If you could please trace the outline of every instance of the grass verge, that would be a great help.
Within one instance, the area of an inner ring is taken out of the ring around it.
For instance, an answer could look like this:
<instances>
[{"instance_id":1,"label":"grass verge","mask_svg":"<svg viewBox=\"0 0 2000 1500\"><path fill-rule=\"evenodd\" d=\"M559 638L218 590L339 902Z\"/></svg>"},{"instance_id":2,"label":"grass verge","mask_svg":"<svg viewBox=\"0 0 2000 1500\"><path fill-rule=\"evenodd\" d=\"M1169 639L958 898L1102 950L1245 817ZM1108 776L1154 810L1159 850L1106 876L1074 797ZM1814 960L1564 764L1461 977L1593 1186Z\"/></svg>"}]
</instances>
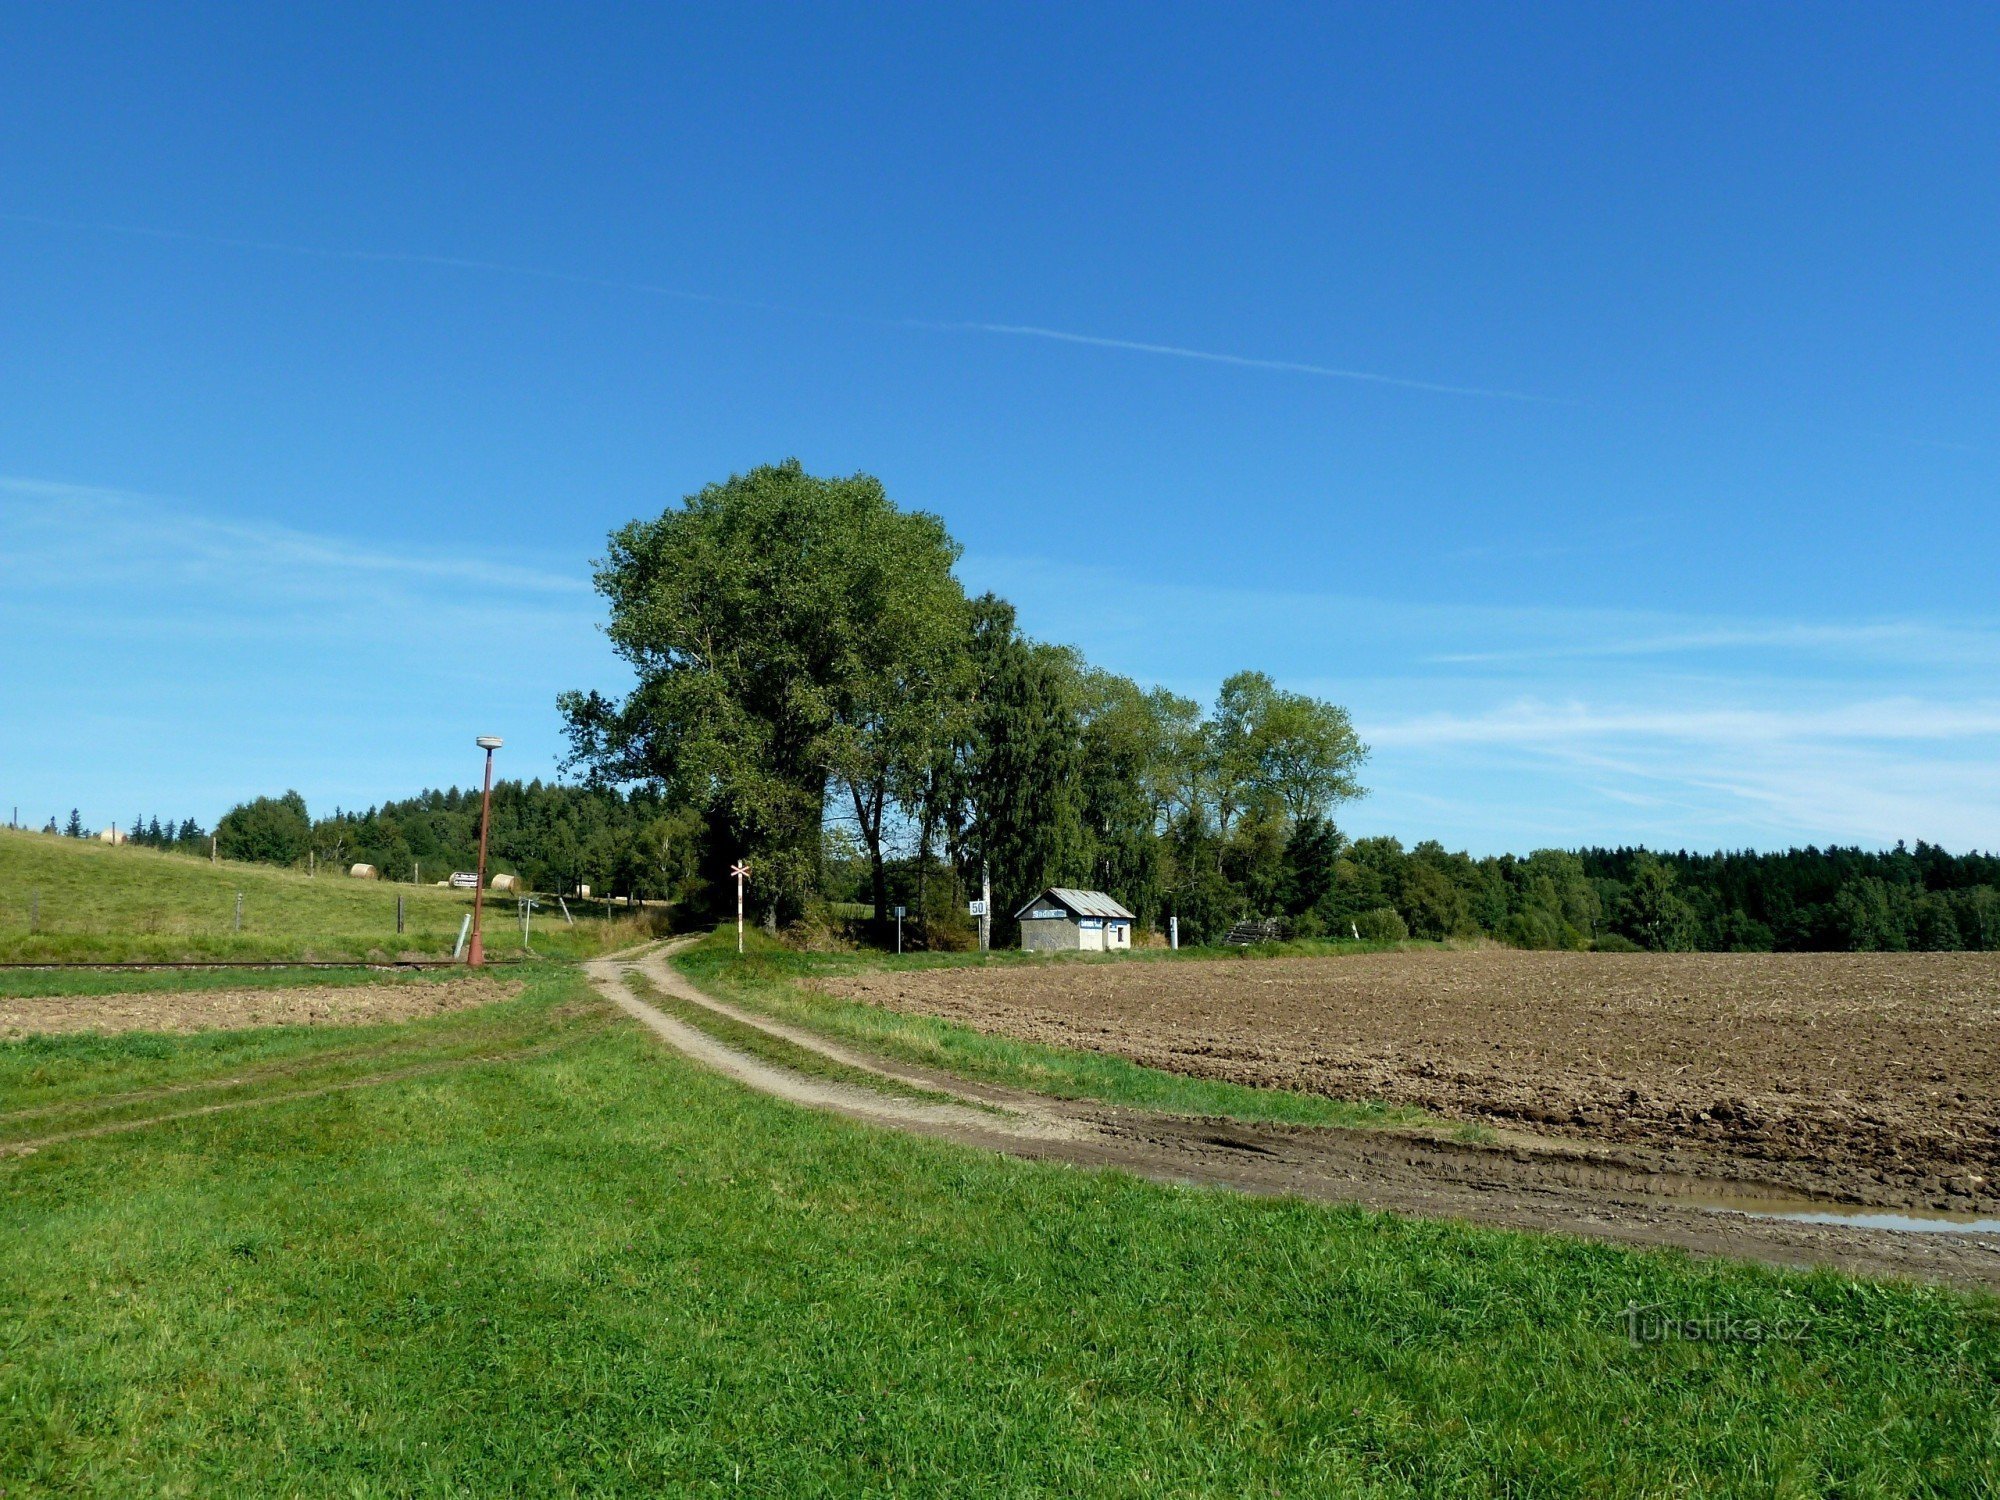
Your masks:
<instances>
[{"instance_id":1,"label":"grass verge","mask_svg":"<svg viewBox=\"0 0 2000 1500\"><path fill-rule=\"evenodd\" d=\"M737 955L733 930L720 929L674 955L670 961L700 987L722 998L884 1056L944 1069L968 1078L1055 1095L1144 1109L1276 1123L1346 1127L1404 1126L1445 1123L1417 1109L1380 1103L1341 1101L1321 1096L1186 1077L1104 1054L1056 1048L982 1033L958 1023L835 998L807 987L810 978L896 963L879 955L819 954L790 950L760 934L746 937L746 953Z\"/></svg>"},{"instance_id":2,"label":"grass verge","mask_svg":"<svg viewBox=\"0 0 2000 1500\"><path fill-rule=\"evenodd\" d=\"M83 1494L1253 1494L1980 1494L1999 1487L2000 1307L1937 1289L1870 1284L1205 1191L1016 1161L861 1127L754 1095L685 1062L621 1021L537 1054L47 1148L0 1165L0 1472L10 1492ZM1624 1329L1632 1305L1785 1336L1634 1343ZM574 975L551 971L527 1006L555 1018L586 1000Z\"/></svg>"}]
</instances>

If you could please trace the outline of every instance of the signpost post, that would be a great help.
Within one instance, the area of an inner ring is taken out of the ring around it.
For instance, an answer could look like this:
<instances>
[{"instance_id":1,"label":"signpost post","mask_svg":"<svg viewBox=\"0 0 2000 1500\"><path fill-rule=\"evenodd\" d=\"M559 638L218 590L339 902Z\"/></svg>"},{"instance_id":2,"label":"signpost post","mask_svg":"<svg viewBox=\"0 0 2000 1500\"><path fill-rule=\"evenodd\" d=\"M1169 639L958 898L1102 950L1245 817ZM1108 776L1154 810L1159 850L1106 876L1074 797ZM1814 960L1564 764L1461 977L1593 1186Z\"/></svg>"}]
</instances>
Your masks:
<instances>
[{"instance_id":1,"label":"signpost post","mask_svg":"<svg viewBox=\"0 0 2000 1500\"><path fill-rule=\"evenodd\" d=\"M897 952L899 956L903 951L903 921L906 911L906 906L899 904L894 908L897 926Z\"/></svg>"},{"instance_id":2,"label":"signpost post","mask_svg":"<svg viewBox=\"0 0 2000 1500\"><path fill-rule=\"evenodd\" d=\"M746 862L739 861L732 868L730 873L737 883L737 934L739 955L743 952L744 936L744 888L751 871Z\"/></svg>"}]
</instances>

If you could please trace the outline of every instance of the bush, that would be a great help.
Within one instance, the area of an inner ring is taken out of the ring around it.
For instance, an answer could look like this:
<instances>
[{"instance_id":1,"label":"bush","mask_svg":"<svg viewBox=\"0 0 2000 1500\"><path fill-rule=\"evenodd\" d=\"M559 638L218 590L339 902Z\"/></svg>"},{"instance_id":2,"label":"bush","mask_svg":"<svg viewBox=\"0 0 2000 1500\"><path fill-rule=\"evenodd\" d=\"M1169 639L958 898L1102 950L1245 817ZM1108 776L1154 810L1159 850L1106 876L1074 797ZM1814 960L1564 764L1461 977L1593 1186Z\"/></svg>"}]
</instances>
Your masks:
<instances>
[{"instance_id":1,"label":"bush","mask_svg":"<svg viewBox=\"0 0 2000 1500\"><path fill-rule=\"evenodd\" d=\"M1591 946L1591 951L1609 953L1637 953L1645 951L1640 945L1621 935L1614 933L1608 933L1595 939Z\"/></svg>"},{"instance_id":2,"label":"bush","mask_svg":"<svg viewBox=\"0 0 2000 1500\"><path fill-rule=\"evenodd\" d=\"M1386 942L1399 942L1409 939L1410 928L1400 914L1392 908L1383 907L1364 912L1352 919L1353 928L1363 941Z\"/></svg>"},{"instance_id":3,"label":"bush","mask_svg":"<svg viewBox=\"0 0 2000 1500\"><path fill-rule=\"evenodd\" d=\"M1535 950L1583 949L1589 946L1589 940L1554 914L1543 908L1532 908L1509 915L1499 934L1502 940L1514 946Z\"/></svg>"}]
</instances>

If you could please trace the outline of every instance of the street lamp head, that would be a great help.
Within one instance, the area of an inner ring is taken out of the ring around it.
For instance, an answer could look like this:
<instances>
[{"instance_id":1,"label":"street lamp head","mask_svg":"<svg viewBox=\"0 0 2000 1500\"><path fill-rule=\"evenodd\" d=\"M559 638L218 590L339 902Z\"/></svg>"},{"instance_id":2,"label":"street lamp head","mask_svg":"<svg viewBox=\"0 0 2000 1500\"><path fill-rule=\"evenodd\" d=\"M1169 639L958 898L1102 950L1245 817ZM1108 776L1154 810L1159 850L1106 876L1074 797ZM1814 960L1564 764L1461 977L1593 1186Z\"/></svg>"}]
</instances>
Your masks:
<instances>
[{"instance_id":1,"label":"street lamp head","mask_svg":"<svg viewBox=\"0 0 2000 1500\"><path fill-rule=\"evenodd\" d=\"M497 736L479 736L476 741L477 746L490 752L501 748L503 744L502 738Z\"/></svg>"}]
</instances>

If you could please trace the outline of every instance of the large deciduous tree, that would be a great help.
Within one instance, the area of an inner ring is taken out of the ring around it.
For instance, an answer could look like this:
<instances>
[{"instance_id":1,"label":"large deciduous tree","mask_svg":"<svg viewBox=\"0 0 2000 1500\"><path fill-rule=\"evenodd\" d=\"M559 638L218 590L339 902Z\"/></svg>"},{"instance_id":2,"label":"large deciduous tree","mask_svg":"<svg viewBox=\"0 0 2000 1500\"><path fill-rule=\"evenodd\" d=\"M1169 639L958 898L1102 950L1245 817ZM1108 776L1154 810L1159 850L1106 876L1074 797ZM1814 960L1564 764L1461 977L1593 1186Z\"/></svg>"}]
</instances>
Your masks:
<instances>
[{"instance_id":1,"label":"large deciduous tree","mask_svg":"<svg viewBox=\"0 0 2000 1500\"><path fill-rule=\"evenodd\" d=\"M312 842L312 827L304 800L297 791L288 791L280 798L260 797L231 809L219 822L216 831L218 851L225 858L289 866L305 859Z\"/></svg>"},{"instance_id":2,"label":"large deciduous tree","mask_svg":"<svg viewBox=\"0 0 2000 1500\"><path fill-rule=\"evenodd\" d=\"M713 812L725 835L751 858L761 907L772 921L796 913L815 888L827 790L836 784L851 803L872 863L877 905L887 899L882 847L884 815L899 783L949 738L966 698L967 605L952 569L960 551L935 515L899 510L872 477L819 478L791 460L707 487L653 521L634 522L614 533L595 582L610 604L608 635L638 680L621 700L592 691L567 693L561 700L577 762L606 781L652 783Z\"/></svg>"},{"instance_id":3,"label":"large deciduous tree","mask_svg":"<svg viewBox=\"0 0 2000 1500\"><path fill-rule=\"evenodd\" d=\"M1328 815L1338 803L1364 795L1356 774L1368 755L1344 707L1280 688L1264 673L1246 670L1225 680L1208 730L1218 828L1226 837L1235 816L1246 811L1281 813L1290 824Z\"/></svg>"}]
</instances>

